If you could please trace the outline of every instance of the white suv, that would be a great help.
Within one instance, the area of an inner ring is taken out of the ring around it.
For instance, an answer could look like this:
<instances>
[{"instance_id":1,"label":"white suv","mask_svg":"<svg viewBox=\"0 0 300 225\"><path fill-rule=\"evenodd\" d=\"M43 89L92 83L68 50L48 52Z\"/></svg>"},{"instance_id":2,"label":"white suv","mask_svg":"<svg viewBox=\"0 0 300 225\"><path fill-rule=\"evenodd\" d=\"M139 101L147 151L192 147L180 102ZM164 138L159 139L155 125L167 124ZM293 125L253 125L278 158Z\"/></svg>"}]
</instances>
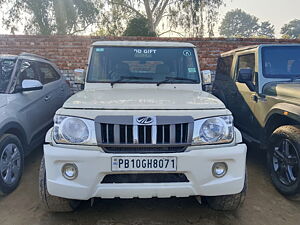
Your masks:
<instances>
[{"instance_id":1,"label":"white suv","mask_svg":"<svg viewBox=\"0 0 300 225\"><path fill-rule=\"evenodd\" d=\"M202 87L209 77L210 73L204 72L205 79L201 78L195 45L187 43L165 42L138 42L112 41L112 42L95 42L91 49L84 90L72 96L56 114L53 128L48 132L40 172L40 194L43 203L49 211L70 211L75 209L81 201L96 197L105 198L148 198L155 197L164 198L174 196L178 197L197 196L205 197L212 208L222 210L236 209L242 202L246 189L246 145L242 143L241 133L233 126L233 119L230 111L225 108L224 104L215 97L203 91Z\"/></svg>"}]
</instances>

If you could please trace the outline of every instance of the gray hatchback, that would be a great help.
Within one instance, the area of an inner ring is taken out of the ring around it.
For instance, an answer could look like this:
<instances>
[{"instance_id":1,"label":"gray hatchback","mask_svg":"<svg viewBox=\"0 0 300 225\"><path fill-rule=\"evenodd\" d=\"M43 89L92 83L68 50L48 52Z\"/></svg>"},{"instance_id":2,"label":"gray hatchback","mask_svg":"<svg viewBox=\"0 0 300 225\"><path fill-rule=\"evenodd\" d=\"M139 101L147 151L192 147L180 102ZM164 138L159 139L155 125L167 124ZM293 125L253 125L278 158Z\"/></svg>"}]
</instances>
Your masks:
<instances>
[{"instance_id":1,"label":"gray hatchback","mask_svg":"<svg viewBox=\"0 0 300 225\"><path fill-rule=\"evenodd\" d=\"M52 124L54 114L63 104L71 94L70 86L62 76L60 72L55 65L48 60L36 55L24 53L17 56L7 55L0 55L0 194L7 194L13 191L18 185L22 175L24 158L28 153L39 145L43 143L45 134L48 129Z\"/></svg>"}]
</instances>

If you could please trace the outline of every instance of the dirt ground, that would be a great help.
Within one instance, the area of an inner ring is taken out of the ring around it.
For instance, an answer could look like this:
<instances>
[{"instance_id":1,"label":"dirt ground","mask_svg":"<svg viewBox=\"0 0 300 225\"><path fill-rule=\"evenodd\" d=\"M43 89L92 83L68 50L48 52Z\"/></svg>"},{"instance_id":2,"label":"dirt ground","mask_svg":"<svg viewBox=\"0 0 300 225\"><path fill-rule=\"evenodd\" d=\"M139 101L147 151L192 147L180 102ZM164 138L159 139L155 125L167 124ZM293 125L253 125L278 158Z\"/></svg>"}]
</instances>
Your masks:
<instances>
[{"instance_id":1,"label":"dirt ground","mask_svg":"<svg viewBox=\"0 0 300 225\"><path fill-rule=\"evenodd\" d=\"M143 225L147 224L156 225L168 224L177 225L195 224L208 225L239 225L243 224L248 225L283 225L293 225L300 224L300 202L291 201L283 197L273 188L264 166L264 155L259 151L253 148L248 151L248 160L249 188L245 203L240 209L235 212L220 212L214 211L198 203L194 198L149 199L145 200L141 199L125 200L116 199L112 200L105 200L97 199L92 207L90 207L90 202L84 202L78 211L71 213L64 213L56 214L45 212L39 203L38 190L38 172L41 156L42 158L42 150L38 149L31 154L26 160L24 175L20 185L17 190L8 196L0 198L0 225L71 225L75 224L102 225Z\"/></svg>"}]
</instances>

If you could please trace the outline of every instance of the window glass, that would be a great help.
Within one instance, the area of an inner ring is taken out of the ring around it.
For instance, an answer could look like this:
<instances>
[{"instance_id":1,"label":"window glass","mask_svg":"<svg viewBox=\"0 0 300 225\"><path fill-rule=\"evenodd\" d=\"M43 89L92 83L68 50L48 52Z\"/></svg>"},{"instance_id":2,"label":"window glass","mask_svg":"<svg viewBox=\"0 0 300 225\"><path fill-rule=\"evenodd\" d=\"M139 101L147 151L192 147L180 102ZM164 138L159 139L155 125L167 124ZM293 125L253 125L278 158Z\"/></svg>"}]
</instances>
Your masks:
<instances>
[{"instance_id":1,"label":"window glass","mask_svg":"<svg viewBox=\"0 0 300 225\"><path fill-rule=\"evenodd\" d=\"M60 79L60 75L56 72L52 66L46 63L44 63L38 62L38 68L40 72L40 76L41 82L42 84L46 84L57 80Z\"/></svg>"},{"instance_id":2,"label":"window glass","mask_svg":"<svg viewBox=\"0 0 300 225\"><path fill-rule=\"evenodd\" d=\"M255 70L255 54L249 54L245 55L239 56L238 65L238 72L239 70L240 69L244 69L249 68L253 70L254 72Z\"/></svg>"},{"instance_id":3,"label":"window glass","mask_svg":"<svg viewBox=\"0 0 300 225\"><path fill-rule=\"evenodd\" d=\"M12 73L15 66L15 60L9 59L0 59L0 93L4 93L6 90L8 86L11 79Z\"/></svg>"},{"instance_id":4,"label":"window glass","mask_svg":"<svg viewBox=\"0 0 300 225\"><path fill-rule=\"evenodd\" d=\"M20 86L22 85L23 80L40 80L38 75L36 71L35 70L35 65L36 63L32 61L23 60L21 64L21 66L17 77L18 77L17 81L17 85Z\"/></svg>"},{"instance_id":5,"label":"window glass","mask_svg":"<svg viewBox=\"0 0 300 225\"><path fill-rule=\"evenodd\" d=\"M126 77L130 76L132 78L125 79L121 82L144 83L154 83L162 81L169 77L177 79L165 83L183 83L200 82L199 73L193 48L159 48L148 47L150 48L142 47L94 47L88 73L87 82L113 82L125 76Z\"/></svg>"},{"instance_id":6,"label":"window glass","mask_svg":"<svg viewBox=\"0 0 300 225\"><path fill-rule=\"evenodd\" d=\"M263 47L262 51L263 65L263 73L265 77L272 78L292 78L300 75L300 47L298 46L275 46L273 47Z\"/></svg>"},{"instance_id":7,"label":"window glass","mask_svg":"<svg viewBox=\"0 0 300 225\"><path fill-rule=\"evenodd\" d=\"M220 57L218 61L218 64L216 74L219 75L223 75L230 76L231 68L232 66L233 56L228 56L226 57Z\"/></svg>"}]
</instances>

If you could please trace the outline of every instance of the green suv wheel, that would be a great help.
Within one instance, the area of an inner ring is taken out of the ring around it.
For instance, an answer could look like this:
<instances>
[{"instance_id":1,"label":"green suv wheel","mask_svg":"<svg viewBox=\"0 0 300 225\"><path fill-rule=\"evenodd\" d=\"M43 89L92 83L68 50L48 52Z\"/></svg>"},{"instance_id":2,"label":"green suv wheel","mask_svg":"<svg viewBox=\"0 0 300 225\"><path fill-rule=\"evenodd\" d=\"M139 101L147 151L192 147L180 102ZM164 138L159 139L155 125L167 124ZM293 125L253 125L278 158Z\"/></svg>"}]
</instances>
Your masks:
<instances>
[{"instance_id":1,"label":"green suv wheel","mask_svg":"<svg viewBox=\"0 0 300 225\"><path fill-rule=\"evenodd\" d=\"M4 134L0 139L0 195L5 195L10 193L15 190L19 183L22 175L23 169L24 158L23 149L22 145L19 139L15 135L9 134Z\"/></svg>"},{"instance_id":2,"label":"green suv wheel","mask_svg":"<svg viewBox=\"0 0 300 225\"><path fill-rule=\"evenodd\" d=\"M281 193L288 196L297 195L300 191L300 140L300 126L295 126L290 125L277 128L273 133L271 137L271 141L270 148L268 152L268 165L272 181L277 190Z\"/></svg>"}]
</instances>

